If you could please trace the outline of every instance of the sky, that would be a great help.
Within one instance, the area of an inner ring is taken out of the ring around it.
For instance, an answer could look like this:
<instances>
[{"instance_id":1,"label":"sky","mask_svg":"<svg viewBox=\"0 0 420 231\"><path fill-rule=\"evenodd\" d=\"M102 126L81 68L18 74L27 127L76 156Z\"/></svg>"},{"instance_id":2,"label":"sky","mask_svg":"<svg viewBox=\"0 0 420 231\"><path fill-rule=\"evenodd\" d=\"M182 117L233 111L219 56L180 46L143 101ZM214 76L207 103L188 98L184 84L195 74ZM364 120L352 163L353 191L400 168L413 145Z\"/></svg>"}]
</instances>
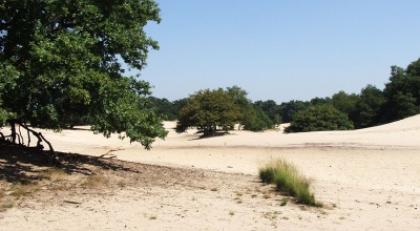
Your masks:
<instances>
[{"instance_id":1,"label":"sky","mask_svg":"<svg viewBox=\"0 0 420 231\"><path fill-rule=\"evenodd\" d=\"M147 66L140 73L140 78L148 81L154 86L153 95L173 100L185 97L201 89L224 87L236 85L246 90L251 100L261 100L272 99L280 103L291 100L307 100L312 98L329 96L341 90L352 93L357 93L369 83L382 89L389 78L390 66L395 65L405 67L411 62L420 58L420 0L414 0L289 0L157 0L160 7L162 20L160 24L152 23L146 26L146 33L160 43L160 50L150 52Z\"/></svg>"}]
</instances>

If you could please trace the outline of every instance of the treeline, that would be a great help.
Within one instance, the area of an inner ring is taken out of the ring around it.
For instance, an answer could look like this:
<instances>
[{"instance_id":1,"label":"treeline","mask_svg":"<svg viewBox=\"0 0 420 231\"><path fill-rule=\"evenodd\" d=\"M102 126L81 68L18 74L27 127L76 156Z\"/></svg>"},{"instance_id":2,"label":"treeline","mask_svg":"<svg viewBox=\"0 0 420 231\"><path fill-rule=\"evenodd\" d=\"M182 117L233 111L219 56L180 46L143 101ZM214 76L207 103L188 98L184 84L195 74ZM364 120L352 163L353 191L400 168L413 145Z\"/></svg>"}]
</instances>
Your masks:
<instances>
[{"instance_id":1,"label":"treeline","mask_svg":"<svg viewBox=\"0 0 420 231\"><path fill-rule=\"evenodd\" d=\"M278 104L274 100L257 101L253 102L247 98L247 93L242 89L235 86L227 89L203 90L196 93L187 98L171 102L166 99L152 98L152 104L155 111L167 120L178 120L178 127L180 131L192 126L200 127L206 133L210 133L218 127L228 130L232 128L233 124L238 123L242 125L244 129L256 131L272 128L277 124L284 123L291 123L286 132L320 131L325 130L342 130L374 126L398 120L420 113L420 59L403 68L395 66L391 67L391 77L383 90L371 85L366 86L357 94L341 91L329 97L321 98L317 97L307 101L300 101L294 100Z\"/></svg>"}]
</instances>

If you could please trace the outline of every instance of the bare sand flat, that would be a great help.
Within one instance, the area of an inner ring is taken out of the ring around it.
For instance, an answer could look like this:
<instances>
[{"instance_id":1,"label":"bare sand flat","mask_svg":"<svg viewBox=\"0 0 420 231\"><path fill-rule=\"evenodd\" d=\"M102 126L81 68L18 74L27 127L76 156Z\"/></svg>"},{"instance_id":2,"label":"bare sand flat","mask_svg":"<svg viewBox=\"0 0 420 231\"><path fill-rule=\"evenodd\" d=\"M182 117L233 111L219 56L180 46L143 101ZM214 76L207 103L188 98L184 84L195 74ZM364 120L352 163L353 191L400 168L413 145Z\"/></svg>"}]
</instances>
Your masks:
<instances>
[{"instance_id":1,"label":"bare sand flat","mask_svg":"<svg viewBox=\"0 0 420 231\"><path fill-rule=\"evenodd\" d=\"M151 182L147 187L139 183L98 196L93 193L75 193L67 196L83 203L76 205L66 204L59 201L55 203L34 202L31 206L16 207L0 214L0 227L4 230L199 230L309 230L420 230L420 115L393 123L372 128L350 131L320 132L284 134L280 129L258 133L235 131L228 135L204 139L199 139L195 131L179 134L173 132L174 122L168 122L164 125L171 131L166 140L156 142L152 151L143 150L139 144L131 144L126 140L121 141L115 136L108 139L85 130L66 130L61 133L43 131L58 151L110 157L132 162L171 167L164 170L166 175L173 175L174 179L192 179L186 183L177 181L165 184ZM290 202L285 206L279 206L283 196L270 192L269 188L260 184L257 177L258 167L276 158L283 158L295 164L303 174L311 178L313 190L318 200L325 204L326 208L318 209L302 207Z\"/></svg>"}]
</instances>

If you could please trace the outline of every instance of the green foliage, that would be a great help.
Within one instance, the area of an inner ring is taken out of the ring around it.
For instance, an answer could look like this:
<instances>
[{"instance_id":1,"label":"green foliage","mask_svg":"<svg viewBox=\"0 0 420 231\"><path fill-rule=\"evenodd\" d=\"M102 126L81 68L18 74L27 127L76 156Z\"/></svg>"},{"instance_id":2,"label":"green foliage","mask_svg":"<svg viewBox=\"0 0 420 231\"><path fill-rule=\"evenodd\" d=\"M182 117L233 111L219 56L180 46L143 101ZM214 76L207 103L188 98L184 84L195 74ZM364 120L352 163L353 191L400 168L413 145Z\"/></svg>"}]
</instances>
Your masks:
<instances>
[{"instance_id":1,"label":"green foliage","mask_svg":"<svg viewBox=\"0 0 420 231\"><path fill-rule=\"evenodd\" d=\"M261 108L257 107L252 104L251 100L247 98L247 92L236 85L232 87L228 87L227 90L228 94L233 98L233 100L238 107L240 112L239 117L238 123L242 125L245 130L256 131L261 131L266 129L273 128L274 124L266 114Z\"/></svg>"},{"instance_id":2,"label":"green foliage","mask_svg":"<svg viewBox=\"0 0 420 231\"><path fill-rule=\"evenodd\" d=\"M275 101L271 100L267 100L265 101L256 101L254 104L254 105L262 110L269 118L273 124L278 124L282 122L281 113L281 111L279 105L277 105Z\"/></svg>"},{"instance_id":3,"label":"green foliage","mask_svg":"<svg viewBox=\"0 0 420 231\"><path fill-rule=\"evenodd\" d=\"M282 103L280 106L281 115L282 121L283 123L287 123L291 122L295 114L300 111L304 110L310 106L311 105L309 102L299 101L295 101L293 100L286 103Z\"/></svg>"},{"instance_id":4,"label":"green foliage","mask_svg":"<svg viewBox=\"0 0 420 231\"><path fill-rule=\"evenodd\" d=\"M1 108L0 109L0 127L4 126L5 125L7 120L8 120L10 116L8 112L5 109Z\"/></svg>"},{"instance_id":5,"label":"green foliage","mask_svg":"<svg viewBox=\"0 0 420 231\"><path fill-rule=\"evenodd\" d=\"M331 98L328 97L324 98L316 97L310 100L310 105L318 105L327 104L331 104L333 103L331 99Z\"/></svg>"},{"instance_id":6,"label":"green foliage","mask_svg":"<svg viewBox=\"0 0 420 231\"><path fill-rule=\"evenodd\" d=\"M244 124L247 119L247 115L252 114L253 108L251 102L247 97L247 92L239 87L238 86L234 86L232 87L228 87L226 90L229 96L233 99L234 103L239 109L239 114L237 123Z\"/></svg>"},{"instance_id":7,"label":"green foliage","mask_svg":"<svg viewBox=\"0 0 420 231\"><path fill-rule=\"evenodd\" d=\"M386 103L384 104L383 111L382 122L390 122L420 113L420 59L419 59L408 66L405 70L402 68L396 66L392 67L391 72L390 82L385 85L384 94L386 98Z\"/></svg>"},{"instance_id":8,"label":"green foliage","mask_svg":"<svg viewBox=\"0 0 420 231\"><path fill-rule=\"evenodd\" d=\"M356 128L363 128L378 125L380 120L381 113L380 113L383 106L385 102L385 98L381 90L371 85L369 85L363 89L360 94L360 100L357 102L355 112L353 115L353 121Z\"/></svg>"},{"instance_id":9,"label":"green foliage","mask_svg":"<svg viewBox=\"0 0 420 231\"><path fill-rule=\"evenodd\" d=\"M297 202L300 203L313 206L321 206L321 203L316 202L315 198L313 194L310 190L310 181L301 175L300 175L295 166L287 162L282 160L277 160L279 161L272 162L268 164L264 167L259 170L259 174L260 178L264 183L271 184L275 184L278 190L296 198Z\"/></svg>"},{"instance_id":10,"label":"green foliage","mask_svg":"<svg viewBox=\"0 0 420 231\"><path fill-rule=\"evenodd\" d=\"M331 101L333 106L337 109L346 114L350 116L355 113L356 107L356 105L359 101L359 96L356 94L348 94L344 91L340 91L332 96Z\"/></svg>"},{"instance_id":11,"label":"green foliage","mask_svg":"<svg viewBox=\"0 0 420 231\"><path fill-rule=\"evenodd\" d=\"M238 123L242 125L245 130L257 131L261 131L267 129L273 128L274 124L265 112L260 108L253 105L251 101L247 97L247 92L239 87L237 86L227 87L227 93L233 98L234 102L238 107L240 112Z\"/></svg>"},{"instance_id":12,"label":"green foliage","mask_svg":"<svg viewBox=\"0 0 420 231\"><path fill-rule=\"evenodd\" d=\"M9 112L4 108L3 103L2 97L6 88L10 88L15 87L15 80L18 76L18 72L15 70L13 66L6 63L2 63L1 65L0 63L0 127L4 126L5 125L7 120L13 117L13 114Z\"/></svg>"},{"instance_id":13,"label":"green foliage","mask_svg":"<svg viewBox=\"0 0 420 231\"><path fill-rule=\"evenodd\" d=\"M178 115L181 109L186 103L187 99L185 98L173 101L172 102L165 98L150 97L150 105L158 116L164 120L174 120L178 119Z\"/></svg>"},{"instance_id":14,"label":"green foliage","mask_svg":"<svg viewBox=\"0 0 420 231\"><path fill-rule=\"evenodd\" d=\"M254 106L251 101L247 97L247 92L236 86L224 89L211 90L203 90L189 97L184 105L181 109L179 115L177 129L181 133L191 126L198 127L204 134L204 136L214 135L219 127L220 128L225 131L232 130L237 123L243 126L244 130L261 131L266 129L273 128L274 124L261 108Z\"/></svg>"},{"instance_id":15,"label":"green foliage","mask_svg":"<svg viewBox=\"0 0 420 231\"><path fill-rule=\"evenodd\" d=\"M220 88L216 90L202 90L193 95L188 98L186 104L180 110L177 126L177 131L182 132L191 127L197 127L202 132L204 136L210 136L215 134L220 127L223 131L233 130L235 122L237 122L240 116L240 108L235 103L235 101L231 95L226 91Z\"/></svg>"},{"instance_id":16,"label":"green foliage","mask_svg":"<svg viewBox=\"0 0 420 231\"><path fill-rule=\"evenodd\" d=\"M235 104L241 108L246 108L251 102L247 97L247 92L239 87L237 86L232 86L234 87L229 87L226 89L227 93L231 96Z\"/></svg>"},{"instance_id":17,"label":"green foliage","mask_svg":"<svg viewBox=\"0 0 420 231\"><path fill-rule=\"evenodd\" d=\"M140 70L144 67L149 49L158 48L157 42L149 38L142 28L150 21L160 22L159 9L154 0L97 1L91 0L59 1L42 0L38 1L24 0L20 1L1 1L0 6L0 62L2 66L1 84L13 77L13 83L2 89L1 96L2 104L1 108L12 113L15 119L35 126L60 130L85 121L92 123L92 129L107 136L114 132L125 132L131 141L138 141L148 148L155 137L164 137L166 134L160 121L148 104L149 85L132 77L124 75L123 65Z\"/></svg>"},{"instance_id":18,"label":"green foliage","mask_svg":"<svg viewBox=\"0 0 420 231\"><path fill-rule=\"evenodd\" d=\"M352 129L353 125L346 114L338 110L331 105L326 104L324 105L320 105L312 106L302 111L296 113L290 126L286 130L286 132L301 132L314 131L337 130L341 130Z\"/></svg>"},{"instance_id":19,"label":"green foliage","mask_svg":"<svg viewBox=\"0 0 420 231\"><path fill-rule=\"evenodd\" d=\"M241 123L244 127L245 130L256 131L260 131L273 128L274 127L274 123L273 122L266 114L261 108L250 105L243 115L243 119Z\"/></svg>"},{"instance_id":20,"label":"green foliage","mask_svg":"<svg viewBox=\"0 0 420 231\"><path fill-rule=\"evenodd\" d=\"M150 103L153 109L156 113L158 115L163 119L166 120L175 120L177 117L177 110L172 102L165 98L161 98L151 97L150 100L151 101Z\"/></svg>"}]
</instances>

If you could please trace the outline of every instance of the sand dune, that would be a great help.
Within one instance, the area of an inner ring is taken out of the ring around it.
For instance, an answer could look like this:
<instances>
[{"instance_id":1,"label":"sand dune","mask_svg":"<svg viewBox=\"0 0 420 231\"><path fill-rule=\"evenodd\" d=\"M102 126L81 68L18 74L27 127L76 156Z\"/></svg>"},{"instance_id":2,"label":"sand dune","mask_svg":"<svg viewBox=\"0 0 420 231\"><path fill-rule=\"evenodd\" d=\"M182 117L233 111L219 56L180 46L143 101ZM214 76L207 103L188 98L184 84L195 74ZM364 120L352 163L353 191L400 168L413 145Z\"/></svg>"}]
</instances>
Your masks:
<instances>
[{"instance_id":1,"label":"sand dune","mask_svg":"<svg viewBox=\"0 0 420 231\"><path fill-rule=\"evenodd\" d=\"M263 132L233 131L228 135L203 139L200 139L195 130L192 129L184 133L179 134L174 131L175 122L165 122L165 126L169 132L168 137L164 140L158 140L153 144L154 149L171 148L206 147L279 147L283 148L292 147L330 146L341 147L386 148L420 148L420 114L397 122L380 126L364 129L348 131L331 131L299 133L285 134L281 131L273 130ZM108 139L99 134L95 135L88 130L64 130L63 132L57 133L50 131L43 131L46 135L54 144L59 150L78 152L83 152L85 148L89 153L98 148L114 147L129 148L135 148L142 152L140 144L130 144L127 139L122 141L115 135Z\"/></svg>"},{"instance_id":2,"label":"sand dune","mask_svg":"<svg viewBox=\"0 0 420 231\"><path fill-rule=\"evenodd\" d=\"M364 129L349 131L334 131L312 132L285 134L281 131L275 131L275 130L257 133L244 131L232 131L230 136L216 137L205 139L195 140L194 130L181 137L173 132L171 132L167 142L159 142L157 146L175 146L179 147L180 145L189 146L241 146L276 147L299 146L317 145L361 146L367 147L374 146L384 146L388 147L392 146L417 148L420 147L420 115L398 121L390 124ZM174 123L166 123L167 128L174 128ZM182 144L175 143L183 139L185 141L190 141Z\"/></svg>"}]
</instances>

